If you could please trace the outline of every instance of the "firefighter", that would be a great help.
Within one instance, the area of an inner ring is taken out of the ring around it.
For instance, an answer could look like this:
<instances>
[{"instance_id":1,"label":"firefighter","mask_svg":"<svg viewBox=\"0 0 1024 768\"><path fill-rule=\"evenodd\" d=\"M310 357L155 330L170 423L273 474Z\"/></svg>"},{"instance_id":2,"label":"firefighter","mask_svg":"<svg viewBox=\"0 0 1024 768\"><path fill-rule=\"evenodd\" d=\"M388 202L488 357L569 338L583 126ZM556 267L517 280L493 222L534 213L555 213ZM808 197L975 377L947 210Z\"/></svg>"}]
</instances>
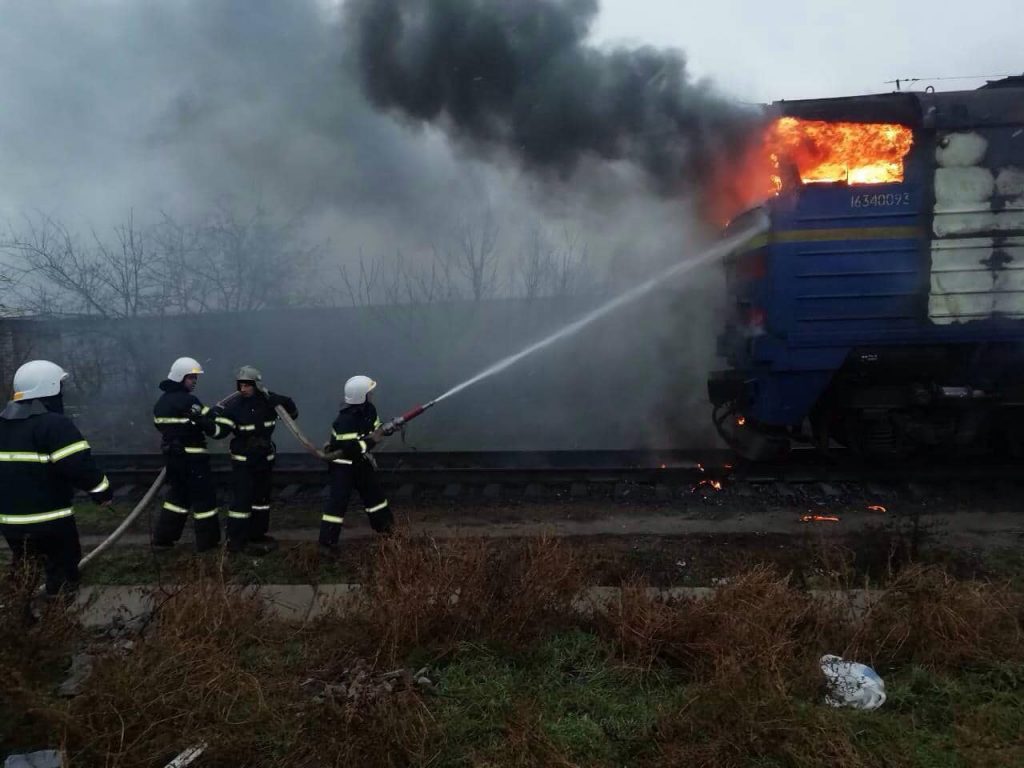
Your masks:
<instances>
[{"instance_id":1,"label":"firefighter","mask_svg":"<svg viewBox=\"0 0 1024 768\"><path fill-rule=\"evenodd\" d=\"M74 489L86 490L97 505L110 506L112 494L108 480L95 463L88 443L71 420L63 414L62 382L69 376L61 367L49 361L35 360L24 364L15 372L13 397L0 416L0 527L12 552L14 566L18 567L27 560L42 560L45 572L45 590L48 597L74 591L78 586L81 546L73 512Z\"/></svg>"},{"instance_id":2,"label":"firefighter","mask_svg":"<svg viewBox=\"0 0 1024 768\"><path fill-rule=\"evenodd\" d=\"M183 357L174 361L166 379L159 385L163 393L153 408L155 426L161 432L169 492L161 510L152 538L153 548L168 549L180 539L190 510L194 519L196 549L200 552L216 548L221 540L218 510L206 444L206 436L216 439L225 435L225 430L215 420L215 415L209 407L203 405L193 393L203 369L194 358Z\"/></svg>"},{"instance_id":3,"label":"firefighter","mask_svg":"<svg viewBox=\"0 0 1024 768\"><path fill-rule=\"evenodd\" d=\"M292 419L297 418L298 412L293 399L270 391L263 384L260 371L253 366L241 366L236 378L237 394L218 411L216 422L234 435L230 444L233 484L233 500L228 512L227 527L228 550L234 552L242 552L249 542L266 552L276 547L276 540L268 535L272 471L276 450L272 437L278 418L275 409L280 404Z\"/></svg>"},{"instance_id":4,"label":"firefighter","mask_svg":"<svg viewBox=\"0 0 1024 768\"><path fill-rule=\"evenodd\" d=\"M325 447L326 452L339 454L329 465L329 498L322 519L319 542L323 551L332 554L337 552L337 546L346 509L353 490L358 491L373 530L379 533L389 533L393 524L393 516L375 473L375 467L369 452L384 437L376 410L370 399L377 383L368 377L360 375L349 378L344 387L344 405L333 423L331 439Z\"/></svg>"}]
</instances>

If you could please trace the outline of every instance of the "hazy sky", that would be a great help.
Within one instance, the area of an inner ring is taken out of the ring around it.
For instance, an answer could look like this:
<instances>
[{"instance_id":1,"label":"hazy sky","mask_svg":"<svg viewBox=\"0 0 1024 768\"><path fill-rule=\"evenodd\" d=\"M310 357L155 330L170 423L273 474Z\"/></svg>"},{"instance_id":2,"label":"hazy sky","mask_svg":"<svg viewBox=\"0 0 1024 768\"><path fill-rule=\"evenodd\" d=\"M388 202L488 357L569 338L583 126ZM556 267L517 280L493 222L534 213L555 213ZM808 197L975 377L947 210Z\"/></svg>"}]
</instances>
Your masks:
<instances>
[{"instance_id":1,"label":"hazy sky","mask_svg":"<svg viewBox=\"0 0 1024 768\"><path fill-rule=\"evenodd\" d=\"M226 196L247 196L299 208L333 222L349 244L368 244L378 233L413 231L419 243L448 212L484 200L492 207L516 211L514 200L538 201L533 182L509 166L488 166L449 150L438 131L415 129L373 112L341 69L341 38L324 9L334 0L0 0L0 222L36 210L104 229L133 206L143 214L202 210ZM1011 0L976 0L967 13L920 0L842 3L813 0L715 0L698 4L676 0L605 0L593 34L595 42L678 48L685 53L695 74L712 78L722 92L749 102L891 90L883 81L897 77L990 74L1024 70L1018 39L1021 26ZM587 212L594 201L560 193L559 202ZM944 81L939 88L976 87L980 81ZM606 185L578 179L573 193ZM600 217L620 223L625 214Z\"/></svg>"},{"instance_id":2,"label":"hazy sky","mask_svg":"<svg viewBox=\"0 0 1024 768\"><path fill-rule=\"evenodd\" d=\"M759 101L880 92L895 89L884 81L900 78L1024 73L1024 54L1021 49L1022 5L1014 0L977 0L963 6L925 0L714 0L706 3L689 0L604 0L596 34L599 39L675 47L687 52L693 71L710 77L740 98ZM978 87L983 80L933 82L938 90Z\"/></svg>"}]
</instances>

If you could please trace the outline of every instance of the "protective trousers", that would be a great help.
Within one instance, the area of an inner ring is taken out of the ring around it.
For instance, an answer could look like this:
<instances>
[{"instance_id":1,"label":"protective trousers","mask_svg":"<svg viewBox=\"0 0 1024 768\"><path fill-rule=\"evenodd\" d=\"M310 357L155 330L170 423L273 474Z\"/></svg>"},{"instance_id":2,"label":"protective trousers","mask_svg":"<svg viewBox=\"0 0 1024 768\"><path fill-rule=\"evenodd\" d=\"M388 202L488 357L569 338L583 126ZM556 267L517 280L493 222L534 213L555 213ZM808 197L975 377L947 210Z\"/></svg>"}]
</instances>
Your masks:
<instances>
[{"instance_id":1,"label":"protective trousers","mask_svg":"<svg viewBox=\"0 0 1024 768\"><path fill-rule=\"evenodd\" d=\"M319 538L320 543L329 546L337 545L345 514L353 489L359 493L372 528L379 533L388 533L393 525L393 517L386 498L381 488L374 467L365 459L358 459L351 463L344 464L333 462L329 465L329 497L322 519Z\"/></svg>"},{"instance_id":2,"label":"protective trousers","mask_svg":"<svg viewBox=\"0 0 1024 768\"><path fill-rule=\"evenodd\" d=\"M2 529L12 553L12 569L16 574L23 568L32 566L41 560L44 568L46 595L55 596L61 591L72 592L77 589L79 580L78 564L82 554L76 522L72 516L44 523L28 525L3 525Z\"/></svg>"},{"instance_id":3,"label":"protective trousers","mask_svg":"<svg viewBox=\"0 0 1024 768\"><path fill-rule=\"evenodd\" d=\"M166 458L167 480L169 488L166 500L163 504L153 536L153 543L157 546L167 546L178 541L181 536L190 510L194 521L196 548L200 552L217 547L220 541L220 526L215 491L211 474L209 456L205 454L169 453Z\"/></svg>"},{"instance_id":4,"label":"protective trousers","mask_svg":"<svg viewBox=\"0 0 1024 768\"><path fill-rule=\"evenodd\" d=\"M269 528L269 515L273 462L264 458L248 456L245 461L232 460L233 498L228 514L227 527L228 548L233 551L240 551L247 542L257 540L267 535Z\"/></svg>"}]
</instances>

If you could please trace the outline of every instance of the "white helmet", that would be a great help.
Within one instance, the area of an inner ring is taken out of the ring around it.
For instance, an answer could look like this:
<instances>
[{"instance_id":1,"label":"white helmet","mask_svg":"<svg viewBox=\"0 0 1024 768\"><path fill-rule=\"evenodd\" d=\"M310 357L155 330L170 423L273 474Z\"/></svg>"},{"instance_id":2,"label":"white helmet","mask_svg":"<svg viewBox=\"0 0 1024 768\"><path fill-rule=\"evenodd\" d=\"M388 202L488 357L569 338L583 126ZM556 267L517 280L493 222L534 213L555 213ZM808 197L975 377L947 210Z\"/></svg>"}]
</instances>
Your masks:
<instances>
[{"instance_id":1,"label":"white helmet","mask_svg":"<svg viewBox=\"0 0 1024 768\"><path fill-rule=\"evenodd\" d=\"M14 401L25 400L54 396L60 393L62 383L70 375L59 366L52 362L44 360L34 360L26 363L19 367L14 376L13 381L14 393L12 398Z\"/></svg>"},{"instance_id":2,"label":"white helmet","mask_svg":"<svg viewBox=\"0 0 1024 768\"><path fill-rule=\"evenodd\" d=\"M175 382L181 383L187 375L192 375L205 373L198 361L189 357L182 357L174 361L166 378Z\"/></svg>"},{"instance_id":3,"label":"white helmet","mask_svg":"<svg viewBox=\"0 0 1024 768\"><path fill-rule=\"evenodd\" d=\"M347 380L344 387L344 400L346 404L361 404L366 402L367 394L373 390L377 385L375 381L364 375L356 375Z\"/></svg>"}]
</instances>

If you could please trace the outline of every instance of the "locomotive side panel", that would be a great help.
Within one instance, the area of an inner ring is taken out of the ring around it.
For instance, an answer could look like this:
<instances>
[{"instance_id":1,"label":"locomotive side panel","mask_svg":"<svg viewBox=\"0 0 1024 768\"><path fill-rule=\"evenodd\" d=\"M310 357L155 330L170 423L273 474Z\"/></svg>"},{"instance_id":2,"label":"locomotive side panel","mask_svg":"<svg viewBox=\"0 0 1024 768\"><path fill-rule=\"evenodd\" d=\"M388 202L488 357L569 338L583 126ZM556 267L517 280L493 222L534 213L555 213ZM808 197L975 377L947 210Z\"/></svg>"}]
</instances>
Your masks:
<instances>
[{"instance_id":1,"label":"locomotive side panel","mask_svg":"<svg viewBox=\"0 0 1024 768\"><path fill-rule=\"evenodd\" d=\"M741 454L775 456L809 428L820 445L835 440L867 452L894 453L921 446L975 449L999 432L1019 431L1024 405L1024 90L1016 89L917 95L920 107L900 180L883 183L801 183L766 203L772 231L729 263L730 285L740 310L720 343L731 369L713 374L708 386L719 431ZM802 111L846 121L857 111L857 98L785 106L788 115ZM876 110L886 97L871 97L868 103Z\"/></svg>"}]
</instances>

